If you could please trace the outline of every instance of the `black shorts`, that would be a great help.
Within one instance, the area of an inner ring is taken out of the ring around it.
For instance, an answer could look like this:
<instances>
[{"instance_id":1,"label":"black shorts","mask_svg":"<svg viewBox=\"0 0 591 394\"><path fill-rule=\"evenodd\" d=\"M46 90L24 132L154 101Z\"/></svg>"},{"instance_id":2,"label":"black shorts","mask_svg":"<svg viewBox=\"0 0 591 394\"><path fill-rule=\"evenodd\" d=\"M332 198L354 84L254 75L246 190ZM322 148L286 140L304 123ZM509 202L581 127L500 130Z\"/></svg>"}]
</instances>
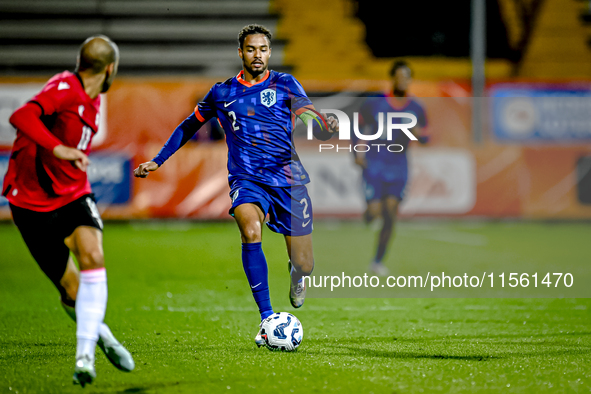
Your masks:
<instances>
[{"instance_id":1,"label":"black shorts","mask_svg":"<svg viewBox=\"0 0 591 394\"><path fill-rule=\"evenodd\" d=\"M102 231L103 225L93 194L89 194L53 211L45 212L38 212L18 207L10 204L13 219L33 257L43 271L58 288L66 269L70 251L63 241L79 226L87 226L94 227Z\"/></svg>"}]
</instances>

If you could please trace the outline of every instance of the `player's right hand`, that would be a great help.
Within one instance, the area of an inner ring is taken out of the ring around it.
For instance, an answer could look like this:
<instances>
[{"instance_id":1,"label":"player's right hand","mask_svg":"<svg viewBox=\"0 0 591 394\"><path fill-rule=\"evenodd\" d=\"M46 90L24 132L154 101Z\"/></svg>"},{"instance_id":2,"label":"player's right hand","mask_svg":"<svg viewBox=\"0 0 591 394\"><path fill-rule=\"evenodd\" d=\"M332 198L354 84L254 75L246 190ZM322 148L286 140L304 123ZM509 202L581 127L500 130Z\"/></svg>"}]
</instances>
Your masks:
<instances>
[{"instance_id":1,"label":"player's right hand","mask_svg":"<svg viewBox=\"0 0 591 394\"><path fill-rule=\"evenodd\" d=\"M153 161L151 161L140 164L139 167L134 170L134 175L135 177L146 178L149 174L149 173L158 169L159 165Z\"/></svg>"},{"instance_id":2,"label":"player's right hand","mask_svg":"<svg viewBox=\"0 0 591 394\"><path fill-rule=\"evenodd\" d=\"M357 156L355 159L355 164L359 165L362 169L366 169L367 167L367 162L365 158Z\"/></svg>"},{"instance_id":3,"label":"player's right hand","mask_svg":"<svg viewBox=\"0 0 591 394\"><path fill-rule=\"evenodd\" d=\"M53 149L53 153L57 158L74 162L75 166L82 171L86 172L86 170L90 162L88 156L81 151L75 148L64 146L66 145L58 145Z\"/></svg>"}]
</instances>

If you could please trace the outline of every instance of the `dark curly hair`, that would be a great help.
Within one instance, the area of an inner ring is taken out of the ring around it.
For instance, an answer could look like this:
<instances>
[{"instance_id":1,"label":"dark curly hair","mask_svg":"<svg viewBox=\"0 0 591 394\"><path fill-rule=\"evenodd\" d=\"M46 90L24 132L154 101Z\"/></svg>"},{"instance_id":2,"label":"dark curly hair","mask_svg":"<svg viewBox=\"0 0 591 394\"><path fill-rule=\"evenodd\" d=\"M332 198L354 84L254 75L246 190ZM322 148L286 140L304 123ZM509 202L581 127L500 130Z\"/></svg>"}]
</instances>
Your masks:
<instances>
[{"instance_id":1,"label":"dark curly hair","mask_svg":"<svg viewBox=\"0 0 591 394\"><path fill-rule=\"evenodd\" d=\"M261 25L255 24L251 24L242 28L238 35L239 46L242 50L245 38L249 35L256 34L263 34L266 36L270 47L271 43L272 35L270 31L265 27Z\"/></svg>"},{"instance_id":2,"label":"dark curly hair","mask_svg":"<svg viewBox=\"0 0 591 394\"><path fill-rule=\"evenodd\" d=\"M393 77L398 69L401 68L405 67L408 68L412 77L412 70L409 65L405 60L395 60L390 71L390 77Z\"/></svg>"}]
</instances>

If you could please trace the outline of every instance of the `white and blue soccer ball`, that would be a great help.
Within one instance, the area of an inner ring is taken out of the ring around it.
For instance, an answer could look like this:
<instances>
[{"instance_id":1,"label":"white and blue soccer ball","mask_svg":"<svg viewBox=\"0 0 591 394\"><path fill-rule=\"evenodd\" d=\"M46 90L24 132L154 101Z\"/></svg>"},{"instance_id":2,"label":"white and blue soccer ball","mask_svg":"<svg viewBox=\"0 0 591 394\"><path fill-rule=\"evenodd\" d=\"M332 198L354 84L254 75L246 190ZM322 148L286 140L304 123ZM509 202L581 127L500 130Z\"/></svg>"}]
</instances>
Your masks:
<instances>
[{"instance_id":1,"label":"white and blue soccer ball","mask_svg":"<svg viewBox=\"0 0 591 394\"><path fill-rule=\"evenodd\" d=\"M285 312L279 312L268 317L262 322L261 329L262 327L261 335L268 349L273 350L279 350L288 352L295 351L301 343L303 338L303 328L301 322L292 314Z\"/></svg>"}]
</instances>

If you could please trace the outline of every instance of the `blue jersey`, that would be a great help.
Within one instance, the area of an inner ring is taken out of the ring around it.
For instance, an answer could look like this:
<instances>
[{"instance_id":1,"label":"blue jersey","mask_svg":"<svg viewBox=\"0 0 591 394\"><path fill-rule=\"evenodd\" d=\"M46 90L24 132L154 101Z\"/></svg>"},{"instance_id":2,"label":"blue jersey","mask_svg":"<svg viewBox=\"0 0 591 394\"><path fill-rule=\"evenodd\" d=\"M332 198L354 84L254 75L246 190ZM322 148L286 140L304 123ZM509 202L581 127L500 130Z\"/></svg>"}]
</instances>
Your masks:
<instances>
[{"instance_id":1,"label":"blue jersey","mask_svg":"<svg viewBox=\"0 0 591 394\"><path fill-rule=\"evenodd\" d=\"M373 147L365 154L367 163L367 167L364 171L364 176L388 181L405 180L408 178L407 148L410 140L406 134L400 129L394 129L392 132L392 140L388 142L385 124L382 135L383 140L367 141L362 143L387 144L397 144L402 145L404 149L400 152L389 152L384 145L378 150ZM404 112L411 113L417 117L417 125L424 129L427 125L427 122L424 110L420 103L413 99L408 98L403 105L397 106L392 97L381 96L377 97L368 98L360 110L363 127L368 129L367 134L374 134L378 129L378 117L380 112L384 114L384 123L387 118L386 113L391 112ZM394 118L392 123L401 123L410 122L409 118Z\"/></svg>"},{"instance_id":2,"label":"blue jersey","mask_svg":"<svg viewBox=\"0 0 591 394\"><path fill-rule=\"evenodd\" d=\"M311 104L299 82L290 74L268 71L262 81L252 85L242 79L243 71L238 75L223 82L215 84L195 109L195 114L198 120L203 122L216 116L226 133L226 140L228 148L228 160L229 182L241 179L249 179L265 185L283 187L309 183L309 178L296 153L292 138L294 115L298 110ZM297 108L292 109L292 101Z\"/></svg>"}]
</instances>

